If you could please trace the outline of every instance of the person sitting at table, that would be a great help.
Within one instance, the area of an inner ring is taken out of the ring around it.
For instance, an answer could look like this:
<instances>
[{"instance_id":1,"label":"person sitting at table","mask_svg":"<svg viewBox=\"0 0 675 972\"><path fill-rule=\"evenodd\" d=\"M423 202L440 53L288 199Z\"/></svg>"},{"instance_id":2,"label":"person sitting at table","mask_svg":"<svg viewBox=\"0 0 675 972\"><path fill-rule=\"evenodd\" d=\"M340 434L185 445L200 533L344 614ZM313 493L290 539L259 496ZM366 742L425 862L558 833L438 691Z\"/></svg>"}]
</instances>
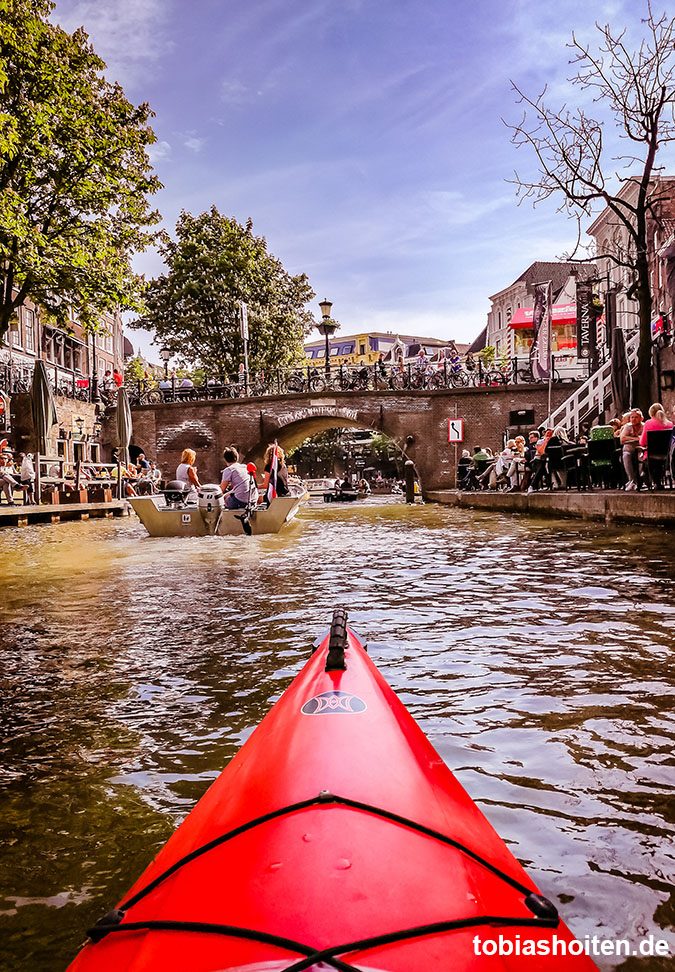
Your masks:
<instances>
[{"instance_id":1,"label":"person sitting at table","mask_svg":"<svg viewBox=\"0 0 675 972\"><path fill-rule=\"evenodd\" d=\"M190 490L187 496L187 502L197 501L197 491L201 485L197 474L197 470L195 465L196 459L196 452L191 449L184 449L181 455L181 460L176 470L175 479L190 485Z\"/></svg>"},{"instance_id":2,"label":"person sitting at table","mask_svg":"<svg viewBox=\"0 0 675 972\"><path fill-rule=\"evenodd\" d=\"M643 415L640 409L634 408L629 415L628 422L622 426L620 433L620 441L622 448L622 460L628 481L624 487L626 491L637 491L640 487L639 443L644 429Z\"/></svg>"},{"instance_id":3,"label":"person sitting at table","mask_svg":"<svg viewBox=\"0 0 675 972\"><path fill-rule=\"evenodd\" d=\"M24 505L36 505L35 492L35 483L36 475L33 460L33 455L30 453L26 454L22 453L19 455L20 465L20 470L19 474L21 487L24 493Z\"/></svg>"},{"instance_id":4,"label":"person sitting at table","mask_svg":"<svg viewBox=\"0 0 675 972\"><path fill-rule=\"evenodd\" d=\"M135 471L133 465L126 466L122 462L119 467L122 481L122 491L124 496L137 496L133 483L135 479ZM118 467L117 464L110 470L110 476L111 480L116 481L118 476ZM118 453L113 451L113 462L118 463Z\"/></svg>"},{"instance_id":5,"label":"person sitting at table","mask_svg":"<svg viewBox=\"0 0 675 972\"><path fill-rule=\"evenodd\" d=\"M15 506L14 499L14 490L18 487L19 483L17 479L11 454L4 452L0 454L0 487L6 499L8 506Z\"/></svg>"}]
</instances>

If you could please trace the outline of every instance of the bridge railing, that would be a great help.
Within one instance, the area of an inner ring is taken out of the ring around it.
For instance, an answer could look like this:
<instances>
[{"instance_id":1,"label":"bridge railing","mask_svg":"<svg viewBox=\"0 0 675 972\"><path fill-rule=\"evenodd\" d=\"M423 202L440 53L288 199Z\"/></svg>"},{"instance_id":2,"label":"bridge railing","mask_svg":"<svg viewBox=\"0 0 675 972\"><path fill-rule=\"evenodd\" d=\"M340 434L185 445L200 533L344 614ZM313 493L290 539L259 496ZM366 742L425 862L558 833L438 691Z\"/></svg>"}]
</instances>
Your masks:
<instances>
[{"instance_id":1,"label":"bridge railing","mask_svg":"<svg viewBox=\"0 0 675 972\"><path fill-rule=\"evenodd\" d=\"M158 382L146 379L127 384L131 405L171 402L245 398L257 398L268 395L288 395L326 392L358 392L372 390L428 390L477 387L485 388L535 383L529 365L524 358L512 358L503 367L485 368L479 360L469 369L463 363L456 366L449 361L425 366L412 362L396 365L339 366L326 369L309 366L290 370L264 373L238 374L236 378L208 376L198 385L188 378L168 378ZM581 380L576 372L563 374L554 366L554 382ZM101 396L107 404L115 404L116 388L101 390Z\"/></svg>"}]
</instances>

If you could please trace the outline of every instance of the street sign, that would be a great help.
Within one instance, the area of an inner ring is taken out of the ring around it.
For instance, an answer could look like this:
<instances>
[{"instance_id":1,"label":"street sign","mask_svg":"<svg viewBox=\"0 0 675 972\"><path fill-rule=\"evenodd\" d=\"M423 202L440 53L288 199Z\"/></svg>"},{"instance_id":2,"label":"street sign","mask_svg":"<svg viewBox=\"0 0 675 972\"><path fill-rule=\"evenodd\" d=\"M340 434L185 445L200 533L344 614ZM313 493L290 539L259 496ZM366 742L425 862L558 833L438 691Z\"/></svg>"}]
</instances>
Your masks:
<instances>
[{"instance_id":1,"label":"street sign","mask_svg":"<svg viewBox=\"0 0 675 972\"><path fill-rule=\"evenodd\" d=\"M464 440L464 420L461 418L450 418L448 421L448 443L462 443Z\"/></svg>"},{"instance_id":2,"label":"street sign","mask_svg":"<svg viewBox=\"0 0 675 972\"><path fill-rule=\"evenodd\" d=\"M240 306L241 310L241 336L243 341L248 341L249 337L248 324L248 308L246 303L242 302Z\"/></svg>"}]
</instances>

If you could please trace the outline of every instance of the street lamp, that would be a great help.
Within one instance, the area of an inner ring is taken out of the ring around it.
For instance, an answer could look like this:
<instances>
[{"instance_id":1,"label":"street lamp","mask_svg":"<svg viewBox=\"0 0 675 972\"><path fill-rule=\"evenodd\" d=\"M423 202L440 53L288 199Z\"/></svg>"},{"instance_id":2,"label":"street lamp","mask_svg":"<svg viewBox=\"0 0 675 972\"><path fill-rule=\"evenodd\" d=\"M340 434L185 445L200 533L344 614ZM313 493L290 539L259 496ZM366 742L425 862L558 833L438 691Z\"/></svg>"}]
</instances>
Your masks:
<instances>
[{"instance_id":1,"label":"street lamp","mask_svg":"<svg viewBox=\"0 0 675 972\"><path fill-rule=\"evenodd\" d=\"M325 371L328 376L330 373L330 338L334 333L338 326L337 322L333 321L330 316L332 305L331 301L325 299L319 303L322 315L322 321L317 326L318 332L325 337Z\"/></svg>"},{"instance_id":2,"label":"street lamp","mask_svg":"<svg viewBox=\"0 0 675 972\"><path fill-rule=\"evenodd\" d=\"M165 379L168 379L168 364L171 357L171 350L167 346L163 346L160 350L160 356L163 360L164 364Z\"/></svg>"}]
</instances>

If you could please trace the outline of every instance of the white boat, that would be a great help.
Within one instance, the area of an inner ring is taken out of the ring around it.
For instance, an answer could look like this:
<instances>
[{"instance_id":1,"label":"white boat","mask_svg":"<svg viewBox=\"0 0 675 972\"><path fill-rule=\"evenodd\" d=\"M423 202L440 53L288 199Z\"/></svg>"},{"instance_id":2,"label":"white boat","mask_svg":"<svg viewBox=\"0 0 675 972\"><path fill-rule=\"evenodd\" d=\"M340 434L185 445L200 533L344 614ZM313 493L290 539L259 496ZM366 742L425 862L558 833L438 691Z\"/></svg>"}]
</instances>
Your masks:
<instances>
[{"instance_id":1,"label":"white boat","mask_svg":"<svg viewBox=\"0 0 675 972\"><path fill-rule=\"evenodd\" d=\"M304 485L310 496L322 498L325 493L335 489L335 487L337 480L334 478L318 478L316 479L312 479L304 480Z\"/></svg>"},{"instance_id":2,"label":"white boat","mask_svg":"<svg viewBox=\"0 0 675 972\"><path fill-rule=\"evenodd\" d=\"M296 516L301 507L310 497L304 489L285 497L277 497L270 502L252 509L231 510L224 507L222 490L217 485L205 485L199 489L197 503L187 503L178 490L168 490L163 494L129 497L128 501L150 535L154 537L187 537L276 534Z\"/></svg>"}]
</instances>

